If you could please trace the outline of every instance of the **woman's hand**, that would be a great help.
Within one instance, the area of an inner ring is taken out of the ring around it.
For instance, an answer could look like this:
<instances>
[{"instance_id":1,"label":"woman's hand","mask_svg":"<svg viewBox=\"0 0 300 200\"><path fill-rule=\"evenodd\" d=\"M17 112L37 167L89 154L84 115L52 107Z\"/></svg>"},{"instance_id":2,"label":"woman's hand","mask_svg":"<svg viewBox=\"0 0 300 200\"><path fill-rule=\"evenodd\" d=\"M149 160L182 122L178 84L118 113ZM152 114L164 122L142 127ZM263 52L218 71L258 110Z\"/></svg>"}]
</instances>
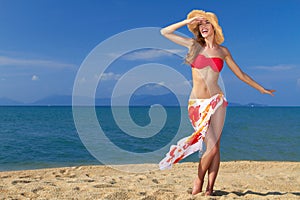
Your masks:
<instances>
[{"instance_id":1,"label":"woman's hand","mask_svg":"<svg viewBox=\"0 0 300 200\"><path fill-rule=\"evenodd\" d=\"M273 93L277 91L275 90L264 89L260 92L263 94L268 94L272 96L274 96L274 94Z\"/></svg>"},{"instance_id":2,"label":"woman's hand","mask_svg":"<svg viewBox=\"0 0 300 200\"><path fill-rule=\"evenodd\" d=\"M205 18L197 16L189 19L186 19L186 23L189 24L193 24L198 23Z\"/></svg>"}]
</instances>

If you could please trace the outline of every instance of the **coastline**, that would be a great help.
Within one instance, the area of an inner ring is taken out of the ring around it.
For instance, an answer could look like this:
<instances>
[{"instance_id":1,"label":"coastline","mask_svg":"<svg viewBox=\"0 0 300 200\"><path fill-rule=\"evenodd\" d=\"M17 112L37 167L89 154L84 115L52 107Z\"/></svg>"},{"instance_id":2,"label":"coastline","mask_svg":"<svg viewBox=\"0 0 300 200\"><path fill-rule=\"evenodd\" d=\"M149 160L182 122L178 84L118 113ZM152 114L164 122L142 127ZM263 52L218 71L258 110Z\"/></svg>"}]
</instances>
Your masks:
<instances>
[{"instance_id":1,"label":"coastline","mask_svg":"<svg viewBox=\"0 0 300 200\"><path fill-rule=\"evenodd\" d=\"M170 170L159 171L159 170L140 173L130 173L112 168L108 166L98 165L41 169L36 170L8 171L0 172L0 199L99 199L138 199L142 200L163 199L208 199L208 197L204 197L202 193L195 195L190 194L192 183L197 171L197 163L191 162L178 163ZM300 162L262 161L230 161L228 162L221 162L220 171L215 186L215 195L212 199L242 199L246 198L255 199L300 199ZM137 165L123 165L124 169L129 167L144 168L151 166L156 166L153 164L141 164ZM203 188L205 189L206 181Z\"/></svg>"}]
</instances>

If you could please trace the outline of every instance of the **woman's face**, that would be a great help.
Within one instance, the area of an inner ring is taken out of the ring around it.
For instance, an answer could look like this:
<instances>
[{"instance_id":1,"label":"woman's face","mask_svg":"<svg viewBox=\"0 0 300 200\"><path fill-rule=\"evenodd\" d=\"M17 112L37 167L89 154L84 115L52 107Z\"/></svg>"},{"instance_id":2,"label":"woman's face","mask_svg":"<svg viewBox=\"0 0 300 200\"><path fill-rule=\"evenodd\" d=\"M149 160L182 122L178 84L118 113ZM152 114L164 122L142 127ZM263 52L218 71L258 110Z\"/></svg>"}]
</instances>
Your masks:
<instances>
[{"instance_id":1,"label":"woman's face","mask_svg":"<svg viewBox=\"0 0 300 200\"><path fill-rule=\"evenodd\" d=\"M199 30L202 36L202 37L206 38L210 36L213 36L214 32L213 26L212 25L206 18L202 17L201 18L199 22Z\"/></svg>"}]
</instances>

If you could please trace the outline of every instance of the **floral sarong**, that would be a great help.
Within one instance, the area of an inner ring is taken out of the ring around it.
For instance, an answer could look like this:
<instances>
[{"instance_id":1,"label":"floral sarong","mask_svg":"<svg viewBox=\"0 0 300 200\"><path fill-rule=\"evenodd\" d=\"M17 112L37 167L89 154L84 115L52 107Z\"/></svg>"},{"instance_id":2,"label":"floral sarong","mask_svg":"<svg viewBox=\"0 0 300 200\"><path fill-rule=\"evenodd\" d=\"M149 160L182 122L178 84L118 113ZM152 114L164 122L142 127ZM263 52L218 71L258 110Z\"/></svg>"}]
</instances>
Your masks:
<instances>
[{"instance_id":1,"label":"floral sarong","mask_svg":"<svg viewBox=\"0 0 300 200\"><path fill-rule=\"evenodd\" d=\"M213 115L220 105L227 106L227 102L225 96L222 94L217 94L208 99L190 99L188 105L188 111L190 120L195 130L193 134L187 137L183 138L177 142L177 145L172 145L169 151L166 156L159 164L159 168L162 170L167 169L172 167L172 165L176 163L195 152L203 149L203 142L207 133L210 121L211 115Z\"/></svg>"}]
</instances>

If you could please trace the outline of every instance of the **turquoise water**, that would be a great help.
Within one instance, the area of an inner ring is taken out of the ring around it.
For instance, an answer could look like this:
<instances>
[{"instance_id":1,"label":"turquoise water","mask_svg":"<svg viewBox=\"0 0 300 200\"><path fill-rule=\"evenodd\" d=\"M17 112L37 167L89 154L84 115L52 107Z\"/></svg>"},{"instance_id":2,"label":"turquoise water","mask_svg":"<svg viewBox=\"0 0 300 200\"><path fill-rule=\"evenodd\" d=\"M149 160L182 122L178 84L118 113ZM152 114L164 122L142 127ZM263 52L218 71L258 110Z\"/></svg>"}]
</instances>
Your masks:
<instances>
[{"instance_id":1,"label":"turquoise water","mask_svg":"<svg viewBox=\"0 0 300 200\"><path fill-rule=\"evenodd\" d=\"M0 107L0 136L1 140L0 153L0 171L30 169L79 165L102 164L90 154L81 141L75 126L72 113L72 107ZM221 142L221 155L223 161L242 160L255 160L296 161L300 161L300 107L228 107L226 119ZM182 127L178 133L181 136L189 135L193 130L188 120L186 111L176 107L165 107L167 116L165 125L158 133L146 138L141 138L128 135L121 130L116 124L109 107L97 107L96 111L98 119L105 134L113 144L126 151L137 153L143 153L152 152L165 146L174 138L178 130L180 123L180 117L183 116ZM148 114L149 107L131 107L130 114L133 121L140 126L146 126L151 120ZM159 161L164 155L157 154L147 161L154 163ZM199 157L194 154L183 161L197 161ZM121 107L116 109L122 115L124 108ZM110 152L103 152L103 156L109 156ZM152 126L153 130L157 128Z\"/></svg>"}]
</instances>

